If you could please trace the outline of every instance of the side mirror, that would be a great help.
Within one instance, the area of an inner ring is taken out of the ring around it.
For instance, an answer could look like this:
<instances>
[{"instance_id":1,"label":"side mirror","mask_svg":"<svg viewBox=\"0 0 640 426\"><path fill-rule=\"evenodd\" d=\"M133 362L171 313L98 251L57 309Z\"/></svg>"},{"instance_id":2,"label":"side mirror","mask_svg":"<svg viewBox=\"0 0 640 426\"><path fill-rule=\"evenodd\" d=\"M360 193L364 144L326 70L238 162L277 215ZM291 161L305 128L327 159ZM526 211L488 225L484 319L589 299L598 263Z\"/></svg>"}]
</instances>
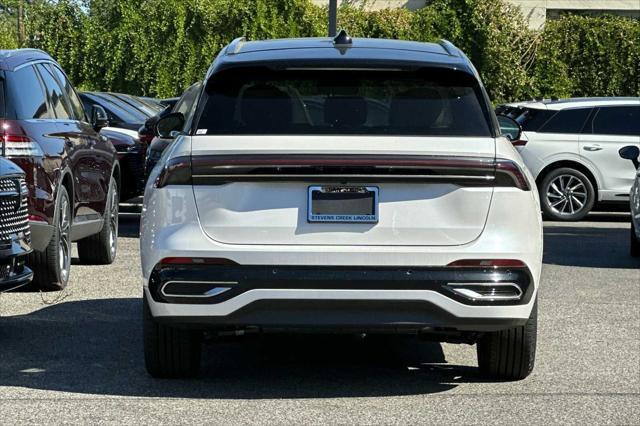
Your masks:
<instances>
[{"instance_id":1,"label":"side mirror","mask_svg":"<svg viewBox=\"0 0 640 426\"><path fill-rule=\"evenodd\" d=\"M99 131L103 128L109 126L109 121L108 116L105 110L102 106L98 105L93 105L91 111L91 116L92 124L95 130Z\"/></svg>"},{"instance_id":2,"label":"side mirror","mask_svg":"<svg viewBox=\"0 0 640 426\"><path fill-rule=\"evenodd\" d=\"M640 147L631 145L623 147L619 151L619 155L622 159L631 160L634 165L636 169L640 166Z\"/></svg>"},{"instance_id":3,"label":"side mirror","mask_svg":"<svg viewBox=\"0 0 640 426\"><path fill-rule=\"evenodd\" d=\"M158 136L162 138L169 139L173 139L178 134L182 131L185 124L185 118L183 114L178 112L174 112L166 115L157 121L155 127L155 131Z\"/></svg>"},{"instance_id":4,"label":"side mirror","mask_svg":"<svg viewBox=\"0 0 640 426\"><path fill-rule=\"evenodd\" d=\"M512 142L516 142L520 140L522 133L522 126L513 119L509 117L502 115L498 115L497 117L500 128L501 134L506 137Z\"/></svg>"}]
</instances>

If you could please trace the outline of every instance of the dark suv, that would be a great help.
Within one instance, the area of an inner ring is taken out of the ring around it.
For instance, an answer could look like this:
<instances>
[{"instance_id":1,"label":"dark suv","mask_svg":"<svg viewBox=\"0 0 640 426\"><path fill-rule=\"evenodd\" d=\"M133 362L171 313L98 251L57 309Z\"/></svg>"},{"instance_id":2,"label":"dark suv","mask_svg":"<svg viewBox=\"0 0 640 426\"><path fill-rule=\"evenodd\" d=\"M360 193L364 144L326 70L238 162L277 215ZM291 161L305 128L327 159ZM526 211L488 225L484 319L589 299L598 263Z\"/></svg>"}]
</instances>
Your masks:
<instances>
[{"instance_id":1,"label":"dark suv","mask_svg":"<svg viewBox=\"0 0 640 426\"><path fill-rule=\"evenodd\" d=\"M30 251L30 232L28 222L27 201L27 188L23 171L14 164L0 156L0 292L12 290L28 283L33 275L30 269L25 266L25 257ZM2 142L0 142L0 151L2 148Z\"/></svg>"},{"instance_id":2,"label":"dark suv","mask_svg":"<svg viewBox=\"0 0 640 426\"><path fill-rule=\"evenodd\" d=\"M34 252L30 254L27 263L34 270L34 284L41 289L61 289L68 283L71 260L71 243L77 240L79 257L82 263L109 264L115 259L117 244L119 181L120 172L115 150L111 143L97 132L107 121L105 111L98 107L92 109L91 120L86 116L80 99L58 64L44 52L31 49L0 51L0 111L6 156L25 171L29 197L29 218Z\"/></svg>"}]
</instances>

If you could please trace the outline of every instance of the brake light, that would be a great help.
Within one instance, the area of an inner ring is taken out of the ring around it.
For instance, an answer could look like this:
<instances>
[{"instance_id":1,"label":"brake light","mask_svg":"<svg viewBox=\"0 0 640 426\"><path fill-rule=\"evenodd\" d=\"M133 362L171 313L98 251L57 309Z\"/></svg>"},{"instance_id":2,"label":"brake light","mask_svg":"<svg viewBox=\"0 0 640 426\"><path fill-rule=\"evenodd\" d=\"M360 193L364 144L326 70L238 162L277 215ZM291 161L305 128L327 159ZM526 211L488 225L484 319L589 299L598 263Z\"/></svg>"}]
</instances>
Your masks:
<instances>
[{"instance_id":1,"label":"brake light","mask_svg":"<svg viewBox=\"0 0 640 426\"><path fill-rule=\"evenodd\" d=\"M167 257L169 258L164 258L159 262L161 265L172 264L192 264L196 265L200 264L217 265L238 265L237 263L229 259L223 258L201 258L179 257Z\"/></svg>"},{"instance_id":2,"label":"brake light","mask_svg":"<svg viewBox=\"0 0 640 426\"><path fill-rule=\"evenodd\" d=\"M522 268L526 267L525 263L519 260L511 259L465 259L463 260L459 260L452 262L447 265L448 267L465 268Z\"/></svg>"},{"instance_id":3,"label":"brake light","mask_svg":"<svg viewBox=\"0 0 640 426\"><path fill-rule=\"evenodd\" d=\"M45 222L46 224L47 220L46 219L39 216L33 215L29 214L31 215L28 215L28 220L30 221L41 222Z\"/></svg>"},{"instance_id":4,"label":"brake light","mask_svg":"<svg viewBox=\"0 0 640 426\"><path fill-rule=\"evenodd\" d=\"M191 185L192 181L191 165L191 161L190 157L177 157L168 160L162 167L162 169L155 182L155 188L161 188L170 185Z\"/></svg>"},{"instance_id":5,"label":"brake light","mask_svg":"<svg viewBox=\"0 0 640 426\"><path fill-rule=\"evenodd\" d=\"M154 134L152 134L138 133L138 138L141 143L147 144L147 145L151 143L154 138Z\"/></svg>"},{"instance_id":6,"label":"brake light","mask_svg":"<svg viewBox=\"0 0 640 426\"><path fill-rule=\"evenodd\" d=\"M28 137L23 129L18 123L11 121L3 121L1 126L0 137L2 144L2 154L7 157L20 157L43 156L44 154L38 143Z\"/></svg>"},{"instance_id":7,"label":"brake light","mask_svg":"<svg viewBox=\"0 0 640 426\"><path fill-rule=\"evenodd\" d=\"M510 160L498 159L496 162L496 185L514 186L522 190L527 191L532 190L521 168L514 162Z\"/></svg>"}]
</instances>

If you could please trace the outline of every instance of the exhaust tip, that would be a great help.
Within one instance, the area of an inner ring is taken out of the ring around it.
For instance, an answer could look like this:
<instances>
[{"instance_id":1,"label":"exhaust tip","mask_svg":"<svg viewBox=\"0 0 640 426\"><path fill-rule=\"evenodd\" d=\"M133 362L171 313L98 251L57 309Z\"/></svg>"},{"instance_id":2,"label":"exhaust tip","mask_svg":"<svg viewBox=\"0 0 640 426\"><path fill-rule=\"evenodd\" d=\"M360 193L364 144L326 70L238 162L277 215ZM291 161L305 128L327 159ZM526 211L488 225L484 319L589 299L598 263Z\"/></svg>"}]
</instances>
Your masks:
<instances>
[{"instance_id":1,"label":"exhaust tip","mask_svg":"<svg viewBox=\"0 0 640 426\"><path fill-rule=\"evenodd\" d=\"M485 301L489 302L496 301L516 301L521 300L524 294L521 287L515 283L448 283L447 285L454 293L473 301Z\"/></svg>"},{"instance_id":2,"label":"exhaust tip","mask_svg":"<svg viewBox=\"0 0 640 426\"><path fill-rule=\"evenodd\" d=\"M174 298L178 297L183 298L213 298L229 290L238 284L238 282L224 282L220 281L212 282L198 282L176 281L169 281L164 284L160 290L160 292L164 297Z\"/></svg>"}]
</instances>

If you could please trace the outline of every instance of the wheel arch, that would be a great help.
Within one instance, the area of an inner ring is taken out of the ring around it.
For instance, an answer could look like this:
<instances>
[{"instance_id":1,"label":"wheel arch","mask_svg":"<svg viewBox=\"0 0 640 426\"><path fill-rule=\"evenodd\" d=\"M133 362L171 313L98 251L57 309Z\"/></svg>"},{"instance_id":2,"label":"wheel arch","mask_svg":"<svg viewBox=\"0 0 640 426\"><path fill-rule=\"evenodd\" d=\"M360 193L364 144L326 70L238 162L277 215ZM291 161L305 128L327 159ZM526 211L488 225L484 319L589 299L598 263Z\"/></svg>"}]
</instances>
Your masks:
<instances>
[{"instance_id":1,"label":"wheel arch","mask_svg":"<svg viewBox=\"0 0 640 426\"><path fill-rule=\"evenodd\" d=\"M112 171L111 176L115 179L118 191L118 197L120 198L122 194L121 185L121 170L119 162L116 160L114 163Z\"/></svg>"},{"instance_id":2,"label":"wheel arch","mask_svg":"<svg viewBox=\"0 0 640 426\"><path fill-rule=\"evenodd\" d=\"M62 174L60 185L66 189L72 209L71 219L72 223L74 219L75 207L75 196L74 189L73 176L71 171L67 169Z\"/></svg>"},{"instance_id":3,"label":"wheel arch","mask_svg":"<svg viewBox=\"0 0 640 426\"><path fill-rule=\"evenodd\" d=\"M559 160L545 166L538 174L536 178L536 184L540 187L543 180L550 172L559 168L571 168L582 172L590 181L594 189L594 193L596 198L596 202L599 201L599 189L600 187L595 173L586 165L580 162L573 160Z\"/></svg>"}]
</instances>

